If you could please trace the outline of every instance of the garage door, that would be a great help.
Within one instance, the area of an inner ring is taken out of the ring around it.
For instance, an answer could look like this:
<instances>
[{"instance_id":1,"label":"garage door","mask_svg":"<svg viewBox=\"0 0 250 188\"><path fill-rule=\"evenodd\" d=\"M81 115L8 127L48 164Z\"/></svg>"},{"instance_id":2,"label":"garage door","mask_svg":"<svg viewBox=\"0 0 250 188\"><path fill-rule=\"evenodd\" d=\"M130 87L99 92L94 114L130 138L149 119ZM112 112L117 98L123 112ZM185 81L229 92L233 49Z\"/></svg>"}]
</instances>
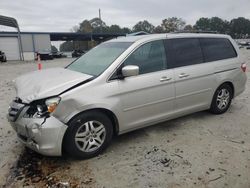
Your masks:
<instances>
[{"instance_id":1,"label":"garage door","mask_svg":"<svg viewBox=\"0 0 250 188\"><path fill-rule=\"evenodd\" d=\"M9 60L20 60L19 50L18 39L17 37L0 37L0 51L6 52L5 53L8 61Z\"/></svg>"}]
</instances>

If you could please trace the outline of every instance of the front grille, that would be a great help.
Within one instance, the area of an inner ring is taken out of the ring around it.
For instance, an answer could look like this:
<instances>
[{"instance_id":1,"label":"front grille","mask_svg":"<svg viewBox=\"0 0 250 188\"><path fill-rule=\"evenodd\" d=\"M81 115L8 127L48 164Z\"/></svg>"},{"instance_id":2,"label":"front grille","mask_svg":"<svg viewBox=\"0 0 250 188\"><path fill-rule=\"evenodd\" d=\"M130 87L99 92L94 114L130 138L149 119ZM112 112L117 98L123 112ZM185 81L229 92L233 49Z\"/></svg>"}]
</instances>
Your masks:
<instances>
[{"instance_id":1,"label":"front grille","mask_svg":"<svg viewBox=\"0 0 250 188\"><path fill-rule=\"evenodd\" d=\"M25 117L31 118L32 117L36 114L34 113L37 113L37 107L35 106L30 105L25 114Z\"/></svg>"},{"instance_id":2,"label":"front grille","mask_svg":"<svg viewBox=\"0 0 250 188\"><path fill-rule=\"evenodd\" d=\"M29 138L20 134L17 134L18 137L24 141L27 142L28 139Z\"/></svg>"},{"instance_id":3,"label":"front grille","mask_svg":"<svg viewBox=\"0 0 250 188\"><path fill-rule=\"evenodd\" d=\"M10 105L8 112L9 118L9 120L15 122L18 117L20 113L24 107L25 105L21 103L17 103L15 99Z\"/></svg>"}]
</instances>

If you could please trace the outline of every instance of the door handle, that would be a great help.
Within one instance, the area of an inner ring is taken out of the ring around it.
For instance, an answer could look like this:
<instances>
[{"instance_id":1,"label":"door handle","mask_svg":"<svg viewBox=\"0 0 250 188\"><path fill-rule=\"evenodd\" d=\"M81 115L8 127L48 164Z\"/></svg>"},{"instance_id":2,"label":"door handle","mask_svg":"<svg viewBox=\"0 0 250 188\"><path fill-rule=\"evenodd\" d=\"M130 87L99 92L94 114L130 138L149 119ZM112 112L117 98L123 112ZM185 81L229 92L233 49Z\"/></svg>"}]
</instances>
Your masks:
<instances>
[{"instance_id":1,"label":"door handle","mask_svg":"<svg viewBox=\"0 0 250 188\"><path fill-rule=\"evenodd\" d=\"M179 73L179 78L184 78L189 76L189 75L185 73L181 73L180 75Z\"/></svg>"},{"instance_id":2,"label":"door handle","mask_svg":"<svg viewBox=\"0 0 250 188\"><path fill-rule=\"evenodd\" d=\"M165 77L165 76L161 78L160 81L161 82L168 81L172 79L173 78Z\"/></svg>"}]
</instances>

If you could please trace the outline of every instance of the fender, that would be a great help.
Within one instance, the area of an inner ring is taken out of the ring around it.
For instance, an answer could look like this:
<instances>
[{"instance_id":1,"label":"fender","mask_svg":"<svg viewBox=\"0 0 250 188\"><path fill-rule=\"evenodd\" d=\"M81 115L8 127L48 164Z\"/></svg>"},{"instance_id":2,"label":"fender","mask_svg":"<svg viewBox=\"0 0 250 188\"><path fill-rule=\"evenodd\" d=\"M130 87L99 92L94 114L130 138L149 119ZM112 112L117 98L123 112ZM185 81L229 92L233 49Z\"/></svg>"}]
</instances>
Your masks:
<instances>
[{"instance_id":1,"label":"fender","mask_svg":"<svg viewBox=\"0 0 250 188\"><path fill-rule=\"evenodd\" d=\"M72 100L68 100L66 101L61 101L61 102L58 106L53 116L57 118L65 124L66 124L76 115L85 111L89 110L98 109L102 109L110 111L118 118L118 109L115 108L115 107L105 103L100 103L88 104L81 106L74 105L77 104Z\"/></svg>"}]
</instances>

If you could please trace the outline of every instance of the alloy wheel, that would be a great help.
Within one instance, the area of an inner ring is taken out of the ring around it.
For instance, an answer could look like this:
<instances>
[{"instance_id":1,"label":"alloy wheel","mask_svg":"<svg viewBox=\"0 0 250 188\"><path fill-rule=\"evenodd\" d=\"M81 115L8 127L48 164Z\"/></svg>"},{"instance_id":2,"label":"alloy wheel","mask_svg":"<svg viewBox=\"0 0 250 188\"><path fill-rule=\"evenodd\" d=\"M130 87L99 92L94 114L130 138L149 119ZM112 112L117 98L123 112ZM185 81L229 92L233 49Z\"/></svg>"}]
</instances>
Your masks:
<instances>
[{"instance_id":1,"label":"alloy wheel","mask_svg":"<svg viewBox=\"0 0 250 188\"><path fill-rule=\"evenodd\" d=\"M217 107L221 110L225 109L228 105L230 100L230 93L227 89L223 88L224 89L221 89L218 93L216 101Z\"/></svg>"},{"instance_id":2,"label":"alloy wheel","mask_svg":"<svg viewBox=\"0 0 250 188\"><path fill-rule=\"evenodd\" d=\"M95 151L99 148L100 148L103 143L104 143L106 135L106 130L103 124L97 121L87 121L79 127L75 135L75 142L78 149L84 152L91 152Z\"/></svg>"}]
</instances>

